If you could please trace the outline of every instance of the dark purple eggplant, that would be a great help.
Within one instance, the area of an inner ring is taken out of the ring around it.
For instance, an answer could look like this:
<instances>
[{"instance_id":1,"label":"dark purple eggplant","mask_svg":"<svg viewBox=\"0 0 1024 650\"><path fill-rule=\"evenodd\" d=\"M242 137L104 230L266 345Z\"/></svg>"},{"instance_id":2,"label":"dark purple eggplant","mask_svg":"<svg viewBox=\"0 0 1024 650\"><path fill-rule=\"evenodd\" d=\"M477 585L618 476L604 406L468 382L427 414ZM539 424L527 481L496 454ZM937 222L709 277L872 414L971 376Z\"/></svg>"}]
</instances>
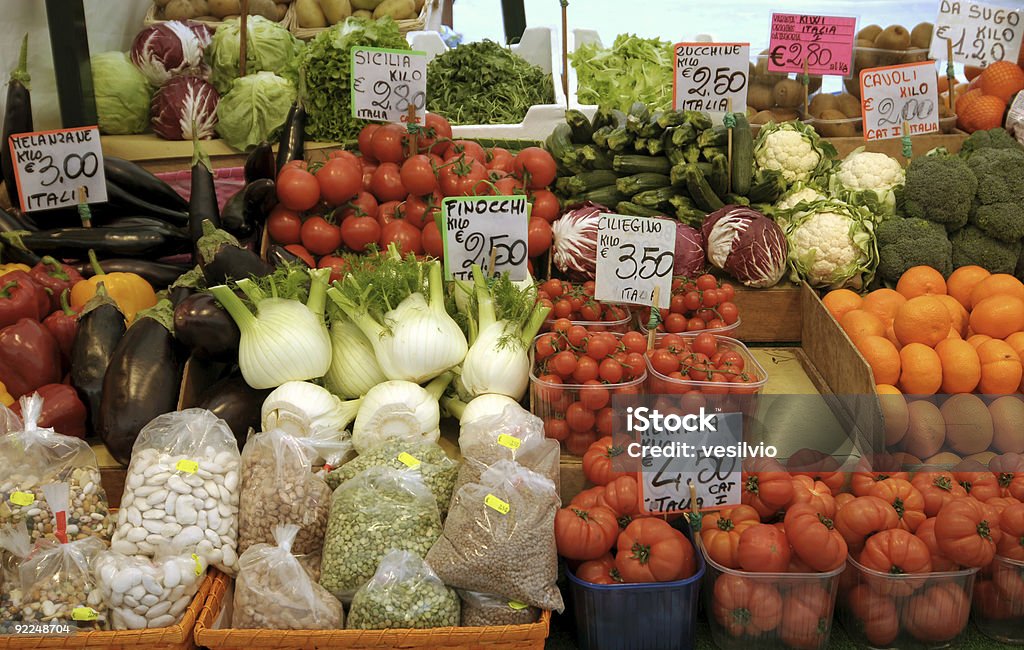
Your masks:
<instances>
[{"instance_id":1,"label":"dark purple eggplant","mask_svg":"<svg viewBox=\"0 0 1024 650\"><path fill-rule=\"evenodd\" d=\"M126 331L125 317L112 299L108 296L104 287L100 283L95 297L87 303L78 319L78 326L71 352L71 383L78 392L89 413L89 431L95 434L99 429L99 415L105 374L114 350Z\"/></svg>"},{"instance_id":2,"label":"dark purple eggplant","mask_svg":"<svg viewBox=\"0 0 1024 650\"><path fill-rule=\"evenodd\" d=\"M174 312L174 332L177 339L197 357L209 360L229 362L237 362L240 331L234 321L212 296L206 293L194 293L176 305Z\"/></svg>"},{"instance_id":3,"label":"dark purple eggplant","mask_svg":"<svg viewBox=\"0 0 1024 650\"><path fill-rule=\"evenodd\" d=\"M5 110L0 147L0 166L5 187L11 206L20 209L20 200L16 185L14 166L9 138L12 135L33 131L31 98L28 86L30 79L27 68L27 49L28 33L23 39L19 56L18 65L11 73L7 91Z\"/></svg>"},{"instance_id":4,"label":"dark purple eggplant","mask_svg":"<svg viewBox=\"0 0 1024 650\"><path fill-rule=\"evenodd\" d=\"M230 377L219 381L205 391L198 407L209 410L228 424L234 433L239 449L243 448L250 428L258 431L261 425L260 418L261 406L272 390L258 390L251 387L241 377Z\"/></svg>"},{"instance_id":5,"label":"dark purple eggplant","mask_svg":"<svg viewBox=\"0 0 1024 650\"><path fill-rule=\"evenodd\" d=\"M128 193L148 203L164 207L177 212L183 212L188 209L188 202L169 185L145 169L133 162L110 156L104 156L104 170L106 182L114 185Z\"/></svg>"},{"instance_id":6,"label":"dark purple eggplant","mask_svg":"<svg viewBox=\"0 0 1024 650\"><path fill-rule=\"evenodd\" d=\"M182 227L188 224L188 213L155 204L133 194L115 184L108 182L107 187L108 200L106 204L99 204L92 209L97 215L110 216L126 215L131 216L143 215L160 219L172 225Z\"/></svg>"},{"instance_id":7,"label":"dark purple eggplant","mask_svg":"<svg viewBox=\"0 0 1024 650\"><path fill-rule=\"evenodd\" d=\"M296 160L304 160L304 131L306 119L306 112L301 103L296 102L290 109L280 135L276 163L277 173L289 162Z\"/></svg>"},{"instance_id":8,"label":"dark purple eggplant","mask_svg":"<svg viewBox=\"0 0 1024 650\"><path fill-rule=\"evenodd\" d=\"M256 146L248 155L244 165L244 179L247 184L251 183L257 180L264 179L274 180L276 178L275 157L272 146L269 142L263 141Z\"/></svg>"},{"instance_id":9,"label":"dark purple eggplant","mask_svg":"<svg viewBox=\"0 0 1024 650\"><path fill-rule=\"evenodd\" d=\"M189 250L191 243L188 237L175 229L157 229L146 227L132 226L121 228L108 227L94 228L63 228L54 230L18 233L1 233L6 243L40 254L46 254L65 259L84 259L87 251L91 249L103 254L157 258L178 254Z\"/></svg>"},{"instance_id":10,"label":"dark purple eggplant","mask_svg":"<svg viewBox=\"0 0 1024 650\"><path fill-rule=\"evenodd\" d=\"M234 280L251 277L262 277L270 274L274 271L274 267L266 263L254 252L239 245L238 240L224 230L216 229L208 222L203 222L204 234L198 243L198 261L208 286L222 285L230 279Z\"/></svg>"},{"instance_id":11,"label":"dark purple eggplant","mask_svg":"<svg viewBox=\"0 0 1024 650\"><path fill-rule=\"evenodd\" d=\"M137 274L158 289L166 287L174 283L181 274L189 270L189 266L163 263L145 260L126 258L116 258L112 259L100 260L100 265L106 273L119 272L125 272ZM85 278L92 277L95 273L90 263L86 262L73 265Z\"/></svg>"},{"instance_id":12,"label":"dark purple eggplant","mask_svg":"<svg viewBox=\"0 0 1024 650\"><path fill-rule=\"evenodd\" d=\"M188 211L188 227L193 246L193 259L198 261L198 241L204 234L203 223L209 221L216 229L221 227L220 216L212 165L209 157L203 150L197 137L193 141L194 147L191 169L191 190Z\"/></svg>"},{"instance_id":13,"label":"dark purple eggplant","mask_svg":"<svg viewBox=\"0 0 1024 650\"><path fill-rule=\"evenodd\" d=\"M176 410L184 363L183 349L172 334L173 315L170 302L162 299L155 307L140 312L113 350L104 378L99 413L98 434L116 461L127 465L131 457L132 448L139 431L155 417Z\"/></svg>"},{"instance_id":14,"label":"dark purple eggplant","mask_svg":"<svg viewBox=\"0 0 1024 650\"><path fill-rule=\"evenodd\" d=\"M277 203L276 188L274 181L267 179L260 179L249 183L228 200L221 215L221 228L240 239L251 237L266 220L270 212Z\"/></svg>"},{"instance_id":15,"label":"dark purple eggplant","mask_svg":"<svg viewBox=\"0 0 1024 650\"><path fill-rule=\"evenodd\" d=\"M269 247L267 251L267 260L276 267L285 266L291 264L300 264L304 266L308 266L304 260L298 256L292 253L282 246L275 244Z\"/></svg>"}]
</instances>

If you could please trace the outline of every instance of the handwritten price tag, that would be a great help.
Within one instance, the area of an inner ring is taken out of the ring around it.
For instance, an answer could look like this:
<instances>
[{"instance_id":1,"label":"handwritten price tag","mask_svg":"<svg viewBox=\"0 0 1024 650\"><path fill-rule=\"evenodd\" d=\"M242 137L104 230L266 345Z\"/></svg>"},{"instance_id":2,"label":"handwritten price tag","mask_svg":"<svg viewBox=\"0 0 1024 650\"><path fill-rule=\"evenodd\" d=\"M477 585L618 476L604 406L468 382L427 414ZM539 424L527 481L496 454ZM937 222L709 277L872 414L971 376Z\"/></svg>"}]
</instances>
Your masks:
<instances>
[{"instance_id":1,"label":"handwritten price tag","mask_svg":"<svg viewBox=\"0 0 1024 650\"><path fill-rule=\"evenodd\" d=\"M853 48L856 32L856 17L844 17L773 13L769 49L768 70L774 72L790 72L803 73L806 60L808 74L846 76L850 74Z\"/></svg>"},{"instance_id":2,"label":"handwritten price tag","mask_svg":"<svg viewBox=\"0 0 1024 650\"><path fill-rule=\"evenodd\" d=\"M947 60L947 40L951 40L953 45L953 61L972 66L985 67L999 60L1017 61L1024 34L1024 14L1021 10L967 1L941 0L929 54L932 59Z\"/></svg>"},{"instance_id":3,"label":"handwritten price tag","mask_svg":"<svg viewBox=\"0 0 1024 650\"><path fill-rule=\"evenodd\" d=\"M678 110L692 110L718 114L719 119L728 109L730 99L734 113L746 111L746 104L749 64L749 43L688 43L684 42L675 44L674 107Z\"/></svg>"},{"instance_id":4,"label":"handwritten price tag","mask_svg":"<svg viewBox=\"0 0 1024 650\"><path fill-rule=\"evenodd\" d=\"M671 297L671 284L675 250L675 223L666 219L656 219L610 214L602 214L598 223L595 299L617 303L652 305L655 287L659 289L658 307L669 308Z\"/></svg>"},{"instance_id":5,"label":"handwritten price tag","mask_svg":"<svg viewBox=\"0 0 1024 650\"><path fill-rule=\"evenodd\" d=\"M486 275L508 272L512 281L521 281L527 278L528 228L528 207L526 197L522 195L510 196L480 197L448 197L442 201L442 233L444 248L444 270L446 279L472 280L472 264L478 264ZM494 268L490 268L493 252Z\"/></svg>"},{"instance_id":6,"label":"handwritten price tag","mask_svg":"<svg viewBox=\"0 0 1024 650\"><path fill-rule=\"evenodd\" d=\"M107 200L103 158L98 127L93 126L13 135L9 139L14 164L17 187L21 204L26 211L46 210L79 204L78 189L83 188L86 203L101 203Z\"/></svg>"},{"instance_id":7,"label":"handwritten price tag","mask_svg":"<svg viewBox=\"0 0 1024 650\"><path fill-rule=\"evenodd\" d=\"M352 51L351 90L352 96L351 100L353 116L361 119L391 122L407 122L410 104L415 106L417 118L423 121L426 98L426 76L427 62L426 53L422 52L366 47L353 47Z\"/></svg>"},{"instance_id":8,"label":"handwritten price tag","mask_svg":"<svg viewBox=\"0 0 1024 650\"><path fill-rule=\"evenodd\" d=\"M903 65L861 70L860 81L865 141L899 138L903 136L903 125L906 121L912 135L934 132L939 130L938 116L937 81L933 62L922 62Z\"/></svg>"}]
</instances>

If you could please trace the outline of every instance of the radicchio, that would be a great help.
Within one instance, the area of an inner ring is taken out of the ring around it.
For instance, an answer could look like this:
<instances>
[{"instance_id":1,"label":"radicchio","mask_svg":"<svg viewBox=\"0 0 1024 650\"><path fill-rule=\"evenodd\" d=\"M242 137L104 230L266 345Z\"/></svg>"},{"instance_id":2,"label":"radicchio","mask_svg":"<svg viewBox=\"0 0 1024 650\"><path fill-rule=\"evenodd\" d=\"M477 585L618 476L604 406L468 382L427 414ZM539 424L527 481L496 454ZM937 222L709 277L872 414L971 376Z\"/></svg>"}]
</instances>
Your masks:
<instances>
[{"instance_id":1,"label":"radicchio","mask_svg":"<svg viewBox=\"0 0 1024 650\"><path fill-rule=\"evenodd\" d=\"M552 246L553 264L561 271L574 279L592 280L596 277L597 237L599 218L601 214L610 213L608 209L601 205L589 202L585 202L567 212L552 224L553 241Z\"/></svg>"},{"instance_id":2,"label":"radicchio","mask_svg":"<svg viewBox=\"0 0 1024 650\"><path fill-rule=\"evenodd\" d=\"M197 77L187 76L172 78L156 92L151 103L151 121L154 132L167 140L193 140L193 128L197 139L209 139L214 137L215 129L218 120L217 113L220 95L211 83Z\"/></svg>"},{"instance_id":3,"label":"radicchio","mask_svg":"<svg viewBox=\"0 0 1024 650\"><path fill-rule=\"evenodd\" d=\"M757 288L765 288L775 285L785 273L788 251L786 240L781 228L771 219L753 209L742 206L728 205L706 217L702 228L708 259L712 265L729 273L744 285Z\"/></svg>"},{"instance_id":4,"label":"radicchio","mask_svg":"<svg viewBox=\"0 0 1024 650\"><path fill-rule=\"evenodd\" d=\"M212 35L208 27L199 23L188 23L177 21L167 21L146 27L137 34L132 44L130 58L152 85L161 86L174 76L187 75L205 76L208 71L203 60L204 48L210 44Z\"/></svg>"},{"instance_id":5,"label":"radicchio","mask_svg":"<svg viewBox=\"0 0 1024 650\"><path fill-rule=\"evenodd\" d=\"M706 265L704 242L701 232L683 223L676 222L675 262L673 272L674 276L681 276L693 278L703 273Z\"/></svg>"}]
</instances>

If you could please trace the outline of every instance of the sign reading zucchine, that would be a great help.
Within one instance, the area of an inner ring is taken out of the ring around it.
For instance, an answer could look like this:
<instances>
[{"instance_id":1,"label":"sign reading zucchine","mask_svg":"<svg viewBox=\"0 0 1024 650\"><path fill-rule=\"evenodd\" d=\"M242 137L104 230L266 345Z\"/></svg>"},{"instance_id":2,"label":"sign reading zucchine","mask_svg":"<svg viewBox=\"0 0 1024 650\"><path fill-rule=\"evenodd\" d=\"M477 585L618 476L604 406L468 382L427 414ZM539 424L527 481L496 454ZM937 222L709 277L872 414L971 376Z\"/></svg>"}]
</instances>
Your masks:
<instances>
[{"instance_id":1,"label":"sign reading zucchine","mask_svg":"<svg viewBox=\"0 0 1024 650\"><path fill-rule=\"evenodd\" d=\"M351 87L353 116L360 119L401 123L408 122L410 105L415 107L417 120L422 121L426 102L426 82L427 56L425 52L366 47L353 47L352 54Z\"/></svg>"},{"instance_id":2,"label":"sign reading zucchine","mask_svg":"<svg viewBox=\"0 0 1024 650\"><path fill-rule=\"evenodd\" d=\"M674 106L676 110L692 110L710 113L719 117L729 110L730 99L733 112L744 112L746 108L749 62L749 43L700 43L684 42L675 44Z\"/></svg>"},{"instance_id":3,"label":"sign reading zucchine","mask_svg":"<svg viewBox=\"0 0 1024 650\"><path fill-rule=\"evenodd\" d=\"M525 195L512 196L448 197L442 201L442 234L444 250L444 267L445 279L472 280L472 265L479 265L486 275L508 272L512 281L523 281L527 276L528 236L528 207Z\"/></svg>"},{"instance_id":4,"label":"sign reading zucchine","mask_svg":"<svg viewBox=\"0 0 1024 650\"><path fill-rule=\"evenodd\" d=\"M650 306L654 299L655 288L659 288L658 307L666 308L670 307L672 272L674 267L675 245L675 222L665 219L656 219L613 214L601 214L598 221L595 296L597 300L619 303L630 303Z\"/></svg>"}]
</instances>

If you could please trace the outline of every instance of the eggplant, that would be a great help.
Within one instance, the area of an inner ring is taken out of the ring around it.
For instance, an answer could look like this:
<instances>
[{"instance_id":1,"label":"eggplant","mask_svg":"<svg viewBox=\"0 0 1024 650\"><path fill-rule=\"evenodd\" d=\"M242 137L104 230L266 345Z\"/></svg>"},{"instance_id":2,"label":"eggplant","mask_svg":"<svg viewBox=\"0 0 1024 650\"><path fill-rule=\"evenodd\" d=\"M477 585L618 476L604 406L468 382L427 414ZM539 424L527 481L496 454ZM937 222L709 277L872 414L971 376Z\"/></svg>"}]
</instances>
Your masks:
<instances>
[{"instance_id":1,"label":"eggplant","mask_svg":"<svg viewBox=\"0 0 1024 650\"><path fill-rule=\"evenodd\" d=\"M27 69L27 50L28 34L25 34L22 43L17 67L12 71L8 85L0 146L0 166L6 191L9 197L10 205L20 210L20 199L16 184L14 164L9 139L11 135L33 132L33 124L30 92L28 86L30 79Z\"/></svg>"},{"instance_id":2,"label":"eggplant","mask_svg":"<svg viewBox=\"0 0 1024 650\"><path fill-rule=\"evenodd\" d=\"M204 222L204 235L198 242L198 260L208 287L223 284L230 279L240 279L250 277L261 277L271 274L275 268L263 261L256 253L239 245L238 240L224 230L216 229L208 222Z\"/></svg>"},{"instance_id":3,"label":"eggplant","mask_svg":"<svg viewBox=\"0 0 1024 650\"><path fill-rule=\"evenodd\" d=\"M174 226L186 226L189 220L186 212L167 208L147 201L108 181L107 186L108 200L106 204L100 204L93 211L99 215L138 215L142 214L163 220Z\"/></svg>"},{"instance_id":4,"label":"eggplant","mask_svg":"<svg viewBox=\"0 0 1024 650\"><path fill-rule=\"evenodd\" d=\"M213 296L207 293L193 293L175 306L174 315L174 333L177 339L190 350L193 355L206 360L230 362L237 362L240 331L235 322Z\"/></svg>"},{"instance_id":5,"label":"eggplant","mask_svg":"<svg viewBox=\"0 0 1024 650\"><path fill-rule=\"evenodd\" d=\"M64 259L84 259L87 251L91 249L103 254L157 258L173 255L189 250L191 243L187 236L176 230L134 226L122 228L111 227L93 228L70 228L24 233L4 233L0 235L15 247L23 248L38 254L47 254Z\"/></svg>"},{"instance_id":6,"label":"eggplant","mask_svg":"<svg viewBox=\"0 0 1024 650\"><path fill-rule=\"evenodd\" d=\"M184 229L171 225L164 221L150 217L144 216L126 216L113 218L103 223L98 227L105 228L113 228L128 229L130 228L152 230L164 233L170 236L178 236L183 237L187 236Z\"/></svg>"},{"instance_id":7,"label":"eggplant","mask_svg":"<svg viewBox=\"0 0 1024 650\"><path fill-rule=\"evenodd\" d=\"M228 200L221 215L221 228L240 239L252 236L266 220L270 212L277 203L276 188L274 181L267 179L260 179L249 183Z\"/></svg>"},{"instance_id":8,"label":"eggplant","mask_svg":"<svg viewBox=\"0 0 1024 650\"><path fill-rule=\"evenodd\" d=\"M188 209L188 202L169 185L142 167L130 161L105 155L103 160L106 183L115 185L120 189L148 203L160 206L176 212L182 212Z\"/></svg>"},{"instance_id":9,"label":"eggplant","mask_svg":"<svg viewBox=\"0 0 1024 650\"><path fill-rule=\"evenodd\" d=\"M126 331L125 317L116 304L106 293L105 288L99 288L95 297L86 304L78 319L78 325L71 352L71 384L78 392L89 413L89 430L95 434L99 429L99 415L105 374L114 350Z\"/></svg>"},{"instance_id":10,"label":"eggplant","mask_svg":"<svg viewBox=\"0 0 1024 650\"><path fill-rule=\"evenodd\" d=\"M114 258L99 261L100 265L106 273L121 272L133 273L141 277L158 289L171 285L183 273L189 270L189 266L170 264L145 260L126 258ZM73 265L85 278L92 277L95 273L90 263L86 262Z\"/></svg>"},{"instance_id":11,"label":"eggplant","mask_svg":"<svg viewBox=\"0 0 1024 650\"><path fill-rule=\"evenodd\" d=\"M140 313L113 350L103 381L97 432L116 461L127 465L131 457L132 448L139 431L155 417L176 410L184 363L183 350L171 332L173 317L170 302L162 299L156 306Z\"/></svg>"},{"instance_id":12,"label":"eggplant","mask_svg":"<svg viewBox=\"0 0 1024 650\"><path fill-rule=\"evenodd\" d=\"M191 169L191 188L188 211L188 227L193 247L193 258L198 259L198 241L203 235L203 222L208 221L216 228L220 228L220 216L211 160L202 149L197 136L194 140L194 150Z\"/></svg>"},{"instance_id":13,"label":"eggplant","mask_svg":"<svg viewBox=\"0 0 1024 650\"><path fill-rule=\"evenodd\" d=\"M244 177L246 184L262 179L274 180L276 177L275 158L272 146L269 142L263 141L256 146L250 153L247 158L244 165Z\"/></svg>"},{"instance_id":14,"label":"eggplant","mask_svg":"<svg viewBox=\"0 0 1024 650\"><path fill-rule=\"evenodd\" d=\"M295 102L290 109L280 135L276 163L277 173L289 162L296 160L304 160L304 130L306 119L306 111L300 103Z\"/></svg>"},{"instance_id":15,"label":"eggplant","mask_svg":"<svg viewBox=\"0 0 1024 650\"><path fill-rule=\"evenodd\" d=\"M217 382L206 391L197 407L206 409L226 422L233 431L240 452L244 446L250 429L260 431L260 415L262 405L271 390L260 390L252 388L241 377L228 377Z\"/></svg>"},{"instance_id":16,"label":"eggplant","mask_svg":"<svg viewBox=\"0 0 1024 650\"><path fill-rule=\"evenodd\" d=\"M285 247L275 244L269 247L267 251L267 258L269 262L275 266L279 267L297 263L307 267L309 266L303 259L287 250Z\"/></svg>"},{"instance_id":17,"label":"eggplant","mask_svg":"<svg viewBox=\"0 0 1024 650\"><path fill-rule=\"evenodd\" d=\"M25 219L25 213L19 213L12 209L10 210L0 210L0 232L31 231L37 230L33 223L31 226Z\"/></svg>"}]
</instances>

